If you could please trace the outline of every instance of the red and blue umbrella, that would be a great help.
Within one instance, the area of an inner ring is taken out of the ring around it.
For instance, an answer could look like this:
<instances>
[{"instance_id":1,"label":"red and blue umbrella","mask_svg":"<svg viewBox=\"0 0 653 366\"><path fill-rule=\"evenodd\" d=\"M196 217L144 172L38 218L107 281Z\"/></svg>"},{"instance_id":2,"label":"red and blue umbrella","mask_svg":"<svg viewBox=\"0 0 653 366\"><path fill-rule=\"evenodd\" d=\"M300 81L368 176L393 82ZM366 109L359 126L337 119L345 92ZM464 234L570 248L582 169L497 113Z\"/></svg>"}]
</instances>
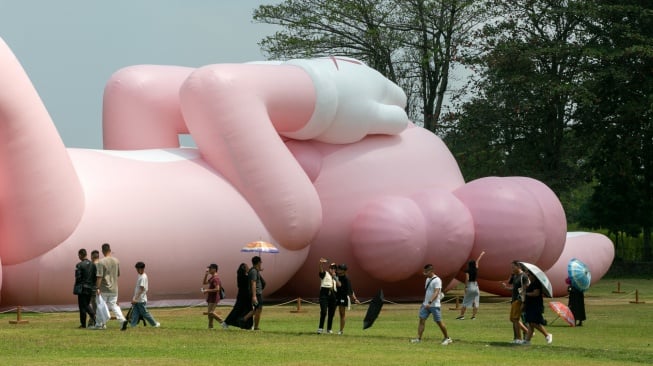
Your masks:
<instances>
[{"instance_id":1,"label":"red and blue umbrella","mask_svg":"<svg viewBox=\"0 0 653 366\"><path fill-rule=\"evenodd\" d=\"M591 274L586 264L575 258L572 258L568 264L568 276L570 280L572 286L580 291L586 291L590 287L591 281Z\"/></svg>"}]
</instances>

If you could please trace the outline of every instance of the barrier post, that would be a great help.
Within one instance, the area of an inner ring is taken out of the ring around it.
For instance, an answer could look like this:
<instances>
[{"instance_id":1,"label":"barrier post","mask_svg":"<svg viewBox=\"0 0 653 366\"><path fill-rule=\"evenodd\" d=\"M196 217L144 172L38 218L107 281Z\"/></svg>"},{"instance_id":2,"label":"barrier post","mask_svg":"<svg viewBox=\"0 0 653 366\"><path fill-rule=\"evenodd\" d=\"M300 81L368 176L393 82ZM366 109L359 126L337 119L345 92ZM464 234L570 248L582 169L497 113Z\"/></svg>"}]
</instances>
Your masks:
<instances>
[{"instance_id":1,"label":"barrier post","mask_svg":"<svg viewBox=\"0 0 653 366\"><path fill-rule=\"evenodd\" d=\"M22 319L22 308L23 307L19 306L17 308L17 320L10 320L9 323L12 324L25 324L30 322Z\"/></svg>"},{"instance_id":2,"label":"barrier post","mask_svg":"<svg viewBox=\"0 0 653 366\"><path fill-rule=\"evenodd\" d=\"M612 292L613 293L623 293L623 291L621 291L620 286L620 281L618 281L617 284L617 290Z\"/></svg>"},{"instance_id":3,"label":"barrier post","mask_svg":"<svg viewBox=\"0 0 653 366\"><path fill-rule=\"evenodd\" d=\"M304 311L301 308L301 297L298 297L297 300L297 306L295 310L291 310L290 312L295 313L300 313Z\"/></svg>"},{"instance_id":4,"label":"barrier post","mask_svg":"<svg viewBox=\"0 0 653 366\"><path fill-rule=\"evenodd\" d=\"M638 291L636 288L635 293L635 301L630 301L630 303L635 304L643 304L646 302L642 301L639 301L639 298Z\"/></svg>"}]
</instances>

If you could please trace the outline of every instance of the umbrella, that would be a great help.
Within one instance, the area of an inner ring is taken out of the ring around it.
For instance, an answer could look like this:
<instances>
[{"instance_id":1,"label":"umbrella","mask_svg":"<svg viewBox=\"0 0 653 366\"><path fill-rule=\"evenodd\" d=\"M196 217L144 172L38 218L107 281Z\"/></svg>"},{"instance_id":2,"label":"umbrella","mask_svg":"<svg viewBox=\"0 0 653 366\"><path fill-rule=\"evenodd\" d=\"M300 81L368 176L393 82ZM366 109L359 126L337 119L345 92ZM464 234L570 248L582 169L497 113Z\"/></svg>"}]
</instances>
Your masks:
<instances>
[{"instance_id":1,"label":"umbrella","mask_svg":"<svg viewBox=\"0 0 653 366\"><path fill-rule=\"evenodd\" d=\"M273 244L263 241L254 241L249 243L241 249L241 252L256 252L260 254L263 253L279 253L279 250Z\"/></svg>"},{"instance_id":2,"label":"umbrella","mask_svg":"<svg viewBox=\"0 0 653 366\"><path fill-rule=\"evenodd\" d=\"M363 323L363 330L371 327L378 316L382 308L384 300L384 297L382 289L379 289L377 295L371 300L366 314Z\"/></svg>"},{"instance_id":3,"label":"umbrella","mask_svg":"<svg viewBox=\"0 0 653 366\"><path fill-rule=\"evenodd\" d=\"M576 258L572 258L569 262L567 267L568 271L568 276L571 282L572 286L581 291L585 291L590 287L591 279L591 274L587 266L582 262Z\"/></svg>"},{"instance_id":4,"label":"umbrella","mask_svg":"<svg viewBox=\"0 0 653 366\"><path fill-rule=\"evenodd\" d=\"M574 327L575 325L575 319L573 314L567 306L560 302L549 302L549 307L557 314L559 318L561 318L571 326Z\"/></svg>"},{"instance_id":5,"label":"umbrella","mask_svg":"<svg viewBox=\"0 0 653 366\"><path fill-rule=\"evenodd\" d=\"M524 262L520 263L525 266L527 270L533 274L542 284L542 288L546 296L551 297L553 293L552 286L548 278L544 272L538 267L536 265Z\"/></svg>"}]
</instances>

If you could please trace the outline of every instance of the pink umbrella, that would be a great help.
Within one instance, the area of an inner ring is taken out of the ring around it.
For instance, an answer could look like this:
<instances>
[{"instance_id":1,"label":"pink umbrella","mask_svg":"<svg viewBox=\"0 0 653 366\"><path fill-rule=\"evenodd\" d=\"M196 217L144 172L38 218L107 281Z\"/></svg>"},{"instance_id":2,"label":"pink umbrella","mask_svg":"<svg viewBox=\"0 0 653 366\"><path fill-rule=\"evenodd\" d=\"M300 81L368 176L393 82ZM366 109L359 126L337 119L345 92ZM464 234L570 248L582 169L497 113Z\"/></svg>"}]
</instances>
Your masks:
<instances>
[{"instance_id":1,"label":"pink umbrella","mask_svg":"<svg viewBox=\"0 0 653 366\"><path fill-rule=\"evenodd\" d=\"M548 303L550 307L555 313L572 327L576 326L575 325L575 319L573 314L569 308L561 302L557 302L553 301Z\"/></svg>"}]
</instances>

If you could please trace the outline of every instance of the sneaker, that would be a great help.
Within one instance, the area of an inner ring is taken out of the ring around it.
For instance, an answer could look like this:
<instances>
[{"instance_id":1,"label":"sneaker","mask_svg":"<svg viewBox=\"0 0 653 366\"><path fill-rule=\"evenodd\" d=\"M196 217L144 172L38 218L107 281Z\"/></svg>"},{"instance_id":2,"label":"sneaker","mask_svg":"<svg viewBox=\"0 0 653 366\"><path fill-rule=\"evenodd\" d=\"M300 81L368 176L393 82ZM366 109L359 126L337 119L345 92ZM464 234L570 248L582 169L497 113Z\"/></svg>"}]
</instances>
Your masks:
<instances>
[{"instance_id":1,"label":"sneaker","mask_svg":"<svg viewBox=\"0 0 653 366\"><path fill-rule=\"evenodd\" d=\"M327 333L329 334L333 334L333 331L332 330L328 330Z\"/></svg>"},{"instance_id":2,"label":"sneaker","mask_svg":"<svg viewBox=\"0 0 653 366\"><path fill-rule=\"evenodd\" d=\"M475 320L477 318L474 316L472 316L471 320Z\"/></svg>"},{"instance_id":3,"label":"sneaker","mask_svg":"<svg viewBox=\"0 0 653 366\"><path fill-rule=\"evenodd\" d=\"M318 328L317 333L318 334L322 334L323 333L323 329L322 328Z\"/></svg>"},{"instance_id":4,"label":"sneaker","mask_svg":"<svg viewBox=\"0 0 653 366\"><path fill-rule=\"evenodd\" d=\"M343 331L340 331L336 334L340 335L343 335Z\"/></svg>"},{"instance_id":5,"label":"sneaker","mask_svg":"<svg viewBox=\"0 0 653 366\"><path fill-rule=\"evenodd\" d=\"M550 333L545 337L546 341L547 344L551 344L553 340L553 337L551 333Z\"/></svg>"},{"instance_id":6,"label":"sneaker","mask_svg":"<svg viewBox=\"0 0 653 366\"><path fill-rule=\"evenodd\" d=\"M121 329L119 330L124 331L127 329L128 321L126 320L125 319L122 323Z\"/></svg>"},{"instance_id":7,"label":"sneaker","mask_svg":"<svg viewBox=\"0 0 653 366\"><path fill-rule=\"evenodd\" d=\"M222 322L221 325L222 328L224 329L228 329L229 326L228 325L226 322Z\"/></svg>"},{"instance_id":8,"label":"sneaker","mask_svg":"<svg viewBox=\"0 0 653 366\"><path fill-rule=\"evenodd\" d=\"M457 317L456 316L456 320L463 320L466 318L462 315Z\"/></svg>"},{"instance_id":9,"label":"sneaker","mask_svg":"<svg viewBox=\"0 0 653 366\"><path fill-rule=\"evenodd\" d=\"M420 343L421 341L421 339L419 338L413 338L415 339L411 339L410 342L411 343Z\"/></svg>"},{"instance_id":10,"label":"sneaker","mask_svg":"<svg viewBox=\"0 0 653 366\"><path fill-rule=\"evenodd\" d=\"M523 342L523 340L519 339L513 339L511 343L514 344L522 344Z\"/></svg>"},{"instance_id":11,"label":"sneaker","mask_svg":"<svg viewBox=\"0 0 653 366\"><path fill-rule=\"evenodd\" d=\"M451 338L445 338L441 343L441 345L448 345L452 343L453 342Z\"/></svg>"},{"instance_id":12,"label":"sneaker","mask_svg":"<svg viewBox=\"0 0 653 366\"><path fill-rule=\"evenodd\" d=\"M159 328L160 327L160 323L158 322L157 321L153 327L155 328Z\"/></svg>"}]
</instances>

